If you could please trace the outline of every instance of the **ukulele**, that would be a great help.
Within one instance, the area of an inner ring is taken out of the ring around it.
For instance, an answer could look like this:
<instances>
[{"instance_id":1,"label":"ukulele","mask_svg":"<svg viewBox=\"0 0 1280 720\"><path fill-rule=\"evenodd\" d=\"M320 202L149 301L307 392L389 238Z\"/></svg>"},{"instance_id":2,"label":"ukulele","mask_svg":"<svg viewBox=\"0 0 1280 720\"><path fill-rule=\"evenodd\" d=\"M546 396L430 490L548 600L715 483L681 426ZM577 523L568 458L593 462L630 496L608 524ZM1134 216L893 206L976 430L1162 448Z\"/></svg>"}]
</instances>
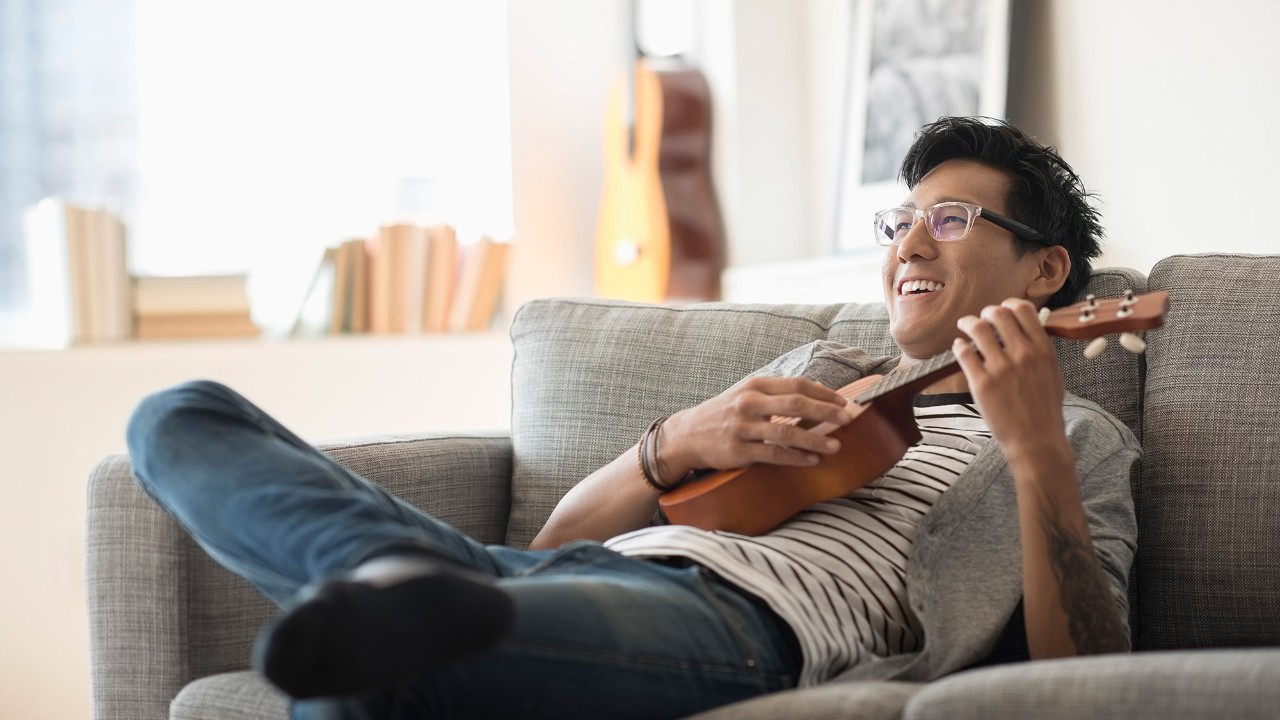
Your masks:
<instances>
[{"instance_id":1,"label":"ukulele","mask_svg":"<svg viewBox=\"0 0 1280 720\"><path fill-rule=\"evenodd\" d=\"M677 58L655 59L645 58L635 41L633 17L632 72L625 74L627 83L615 83L610 95L604 131L605 183L597 222L594 267L596 293L602 296L644 302L658 302L670 299L717 300L726 257L723 224L710 176L711 122L710 88L703 75Z\"/></svg>"},{"instance_id":2,"label":"ukulele","mask_svg":"<svg viewBox=\"0 0 1280 720\"><path fill-rule=\"evenodd\" d=\"M660 496L659 504L671 523L749 535L763 534L811 505L851 493L887 472L922 437L913 414L913 398L936 381L959 371L959 364L950 350L921 363L883 375L869 375L836 391L846 399L853 421L841 427L830 423L801 423L798 418L774 417L773 422L794 424L839 439L842 447L836 455L824 456L816 466L796 467L763 463L701 475ZM1123 298L1099 301L1091 295L1082 303L1040 315L1047 333L1069 339L1095 339L1084 352L1091 359L1101 352L1105 335L1121 332L1121 345L1133 352L1141 352L1146 346L1135 332L1160 327L1169 304L1167 292L1159 291L1137 296L1128 290Z\"/></svg>"}]
</instances>

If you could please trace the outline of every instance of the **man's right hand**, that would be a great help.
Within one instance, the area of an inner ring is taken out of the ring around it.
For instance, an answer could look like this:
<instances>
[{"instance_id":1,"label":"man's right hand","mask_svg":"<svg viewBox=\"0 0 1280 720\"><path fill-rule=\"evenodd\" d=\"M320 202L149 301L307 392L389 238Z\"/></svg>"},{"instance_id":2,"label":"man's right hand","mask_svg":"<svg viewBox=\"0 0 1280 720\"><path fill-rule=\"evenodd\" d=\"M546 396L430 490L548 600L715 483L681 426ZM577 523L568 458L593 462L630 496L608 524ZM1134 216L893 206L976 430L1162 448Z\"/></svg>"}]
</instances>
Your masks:
<instances>
[{"instance_id":1,"label":"man's right hand","mask_svg":"<svg viewBox=\"0 0 1280 720\"><path fill-rule=\"evenodd\" d=\"M740 382L719 395L673 415L662 425L659 467L662 478L679 479L694 469L729 469L761 462L779 465L804 466L816 464L822 456L839 451L839 441L803 428L826 422L843 425L851 421L846 400L835 391L811 380L800 378L754 377ZM802 422L798 424L772 422L774 416L799 417Z\"/></svg>"}]
</instances>

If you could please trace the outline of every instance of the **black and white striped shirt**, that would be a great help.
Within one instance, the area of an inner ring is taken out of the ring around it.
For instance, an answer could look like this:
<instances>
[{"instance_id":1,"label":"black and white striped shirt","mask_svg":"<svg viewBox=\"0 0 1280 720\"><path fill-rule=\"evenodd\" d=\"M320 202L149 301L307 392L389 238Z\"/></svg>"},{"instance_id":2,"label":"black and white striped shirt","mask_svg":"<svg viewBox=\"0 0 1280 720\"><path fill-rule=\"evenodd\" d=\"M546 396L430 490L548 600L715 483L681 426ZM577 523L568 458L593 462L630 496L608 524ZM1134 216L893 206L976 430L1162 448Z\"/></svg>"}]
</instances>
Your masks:
<instances>
[{"instance_id":1,"label":"black and white striped shirt","mask_svg":"<svg viewBox=\"0 0 1280 720\"><path fill-rule=\"evenodd\" d=\"M906 566L916 532L927 512L967 466L991 435L968 394L917 396L914 414L923 436L889 472L849 495L812 506L768 533L754 537L682 526L650 527L613 538L605 545L623 554L644 557L684 557L695 561L765 601L794 629L805 657L800 685L812 685L857 664L862 658L918 651L923 643L922 630L907 601Z\"/></svg>"}]
</instances>

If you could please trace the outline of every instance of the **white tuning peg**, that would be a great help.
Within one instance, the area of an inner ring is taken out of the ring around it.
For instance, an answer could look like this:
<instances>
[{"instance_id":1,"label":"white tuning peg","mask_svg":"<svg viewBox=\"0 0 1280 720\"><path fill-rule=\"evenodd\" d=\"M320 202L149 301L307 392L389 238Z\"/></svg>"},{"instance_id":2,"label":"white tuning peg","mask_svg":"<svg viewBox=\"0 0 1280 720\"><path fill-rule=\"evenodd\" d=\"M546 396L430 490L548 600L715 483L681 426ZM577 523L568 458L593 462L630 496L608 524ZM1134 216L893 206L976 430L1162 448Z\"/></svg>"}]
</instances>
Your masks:
<instances>
[{"instance_id":1,"label":"white tuning peg","mask_svg":"<svg viewBox=\"0 0 1280 720\"><path fill-rule=\"evenodd\" d=\"M1099 356L1103 351L1107 345L1107 341L1105 337L1098 337L1088 344L1082 354L1088 359L1092 360Z\"/></svg>"},{"instance_id":2,"label":"white tuning peg","mask_svg":"<svg viewBox=\"0 0 1280 720\"><path fill-rule=\"evenodd\" d=\"M1121 333L1120 340L1120 345L1130 352L1137 354L1143 353L1146 348L1146 343L1140 336L1135 333L1129 332Z\"/></svg>"}]
</instances>

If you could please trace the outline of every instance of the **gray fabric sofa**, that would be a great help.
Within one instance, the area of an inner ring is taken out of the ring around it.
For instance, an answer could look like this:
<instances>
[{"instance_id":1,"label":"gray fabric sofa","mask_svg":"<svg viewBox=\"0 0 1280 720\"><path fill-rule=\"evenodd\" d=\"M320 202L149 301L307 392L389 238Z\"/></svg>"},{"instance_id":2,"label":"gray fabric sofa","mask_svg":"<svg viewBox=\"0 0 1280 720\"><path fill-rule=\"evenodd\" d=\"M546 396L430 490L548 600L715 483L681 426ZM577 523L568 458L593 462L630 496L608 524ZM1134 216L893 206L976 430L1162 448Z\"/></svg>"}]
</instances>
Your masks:
<instances>
[{"instance_id":1,"label":"gray fabric sofa","mask_svg":"<svg viewBox=\"0 0 1280 720\"><path fill-rule=\"evenodd\" d=\"M1118 268L1099 270L1089 291L1103 298L1131 290L1168 290L1173 304L1164 328L1149 334L1146 356L1126 354L1114 342L1095 362L1082 359L1080 343L1059 343L1068 388L1108 408L1141 438L1146 455L1131 477L1140 534L1130 599L1134 654L1002 664L968 670L932 683L838 683L777 694L700 715L701 720L733 718L1160 718L1280 718L1280 381L1275 354L1280 345L1280 256L1200 255L1167 257L1149 275ZM651 419L711 396L788 349L824 337L886 353L892 350L880 304L811 306L706 304L678 307L567 299L532 301L513 320L512 422L510 436L391 436L363 438L324 446L339 461L485 542L525 546L569 486L629 446ZM247 668L248 649L259 626L275 611L246 584L215 565L134 485L127 456L104 458L89 478L88 584L95 719L118 720L284 718L286 701Z\"/></svg>"}]
</instances>

